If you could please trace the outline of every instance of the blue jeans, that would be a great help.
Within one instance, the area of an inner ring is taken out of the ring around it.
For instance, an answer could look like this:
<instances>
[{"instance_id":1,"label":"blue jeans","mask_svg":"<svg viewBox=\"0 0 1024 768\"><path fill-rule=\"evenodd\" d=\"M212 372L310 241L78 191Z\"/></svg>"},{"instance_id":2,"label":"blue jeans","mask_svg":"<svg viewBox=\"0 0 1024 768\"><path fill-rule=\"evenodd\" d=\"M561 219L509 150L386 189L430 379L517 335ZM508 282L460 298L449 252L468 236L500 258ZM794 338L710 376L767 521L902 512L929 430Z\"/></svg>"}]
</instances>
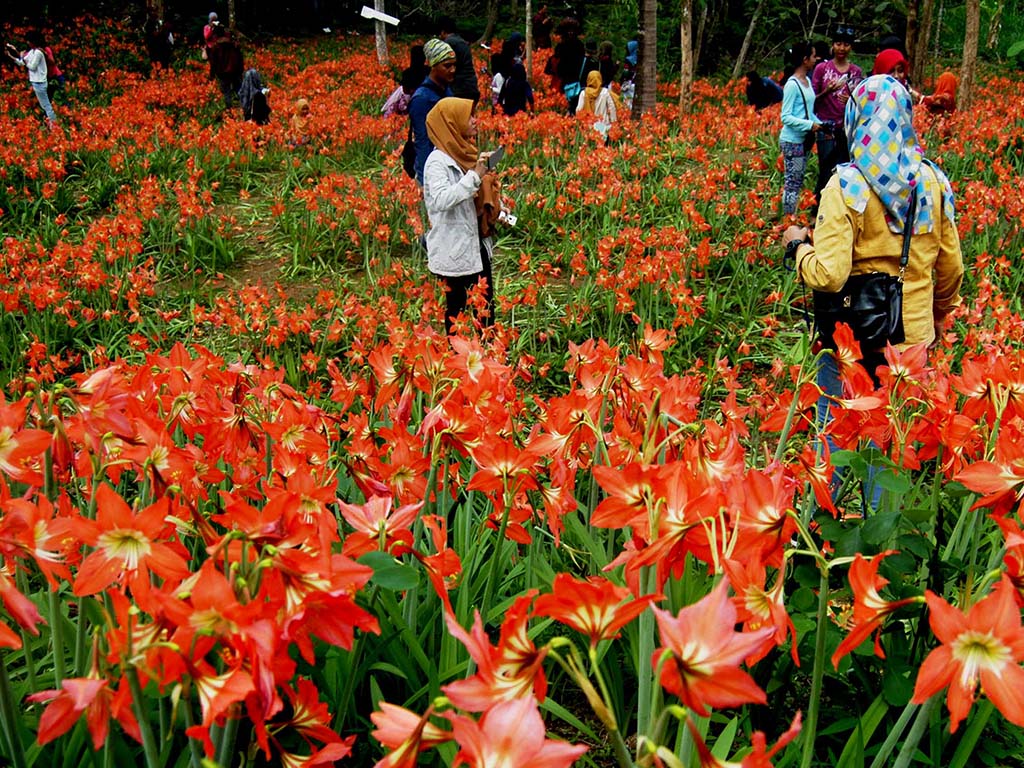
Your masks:
<instances>
[{"instance_id":1,"label":"blue jeans","mask_svg":"<svg viewBox=\"0 0 1024 768\"><path fill-rule=\"evenodd\" d=\"M820 356L816 382L822 392L817 404L817 427L822 431L832 419L830 406L834 398L842 397L842 384L834 356L830 352ZM862 491L865 501L865 517L869 507L873 510L878 510L881 504L883 488L877 482L878 473L884 469L876 465L869 465L862 486ZM834 503L837 499L839 490L843 483L845 468L836 467L834 471L831 486L831 494ZM838 449L830 435L825 435L825 440L831 453Z\"/></svg>"},{"instance_id":2,"label":"blue jeans","mask_svg":"<svg viewBox=\"0 0 1024 768\"><path fill-rule=\"evenodd\" d=\"M50 122L56 122L57 118L49 98L47 91L47 82L40 83L32 82L31 84L39 103Z\"/></svg>"}]
</instances>

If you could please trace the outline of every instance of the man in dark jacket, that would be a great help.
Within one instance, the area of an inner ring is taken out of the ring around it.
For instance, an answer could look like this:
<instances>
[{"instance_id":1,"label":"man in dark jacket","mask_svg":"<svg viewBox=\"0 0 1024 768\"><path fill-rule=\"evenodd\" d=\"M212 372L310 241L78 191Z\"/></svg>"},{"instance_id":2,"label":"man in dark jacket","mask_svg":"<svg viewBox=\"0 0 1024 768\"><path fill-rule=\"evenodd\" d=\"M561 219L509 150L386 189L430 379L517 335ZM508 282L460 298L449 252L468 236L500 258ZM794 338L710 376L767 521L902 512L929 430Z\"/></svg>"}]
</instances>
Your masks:
<instances>
[{"instance_id":1,"label":"man in dark jacket","mask_svg":"<svg viewBox=\"0 0 1024 768\"><path fill-rule=\"evenodd\" d=\"M442 98L454 95L450 87L456 74L456 55L452 47L445 42L435 38L423 45L426 63L430 68L429 73L410 100L408 110L413 141L416 149L415 166L415 177L418 184L423 185L423 169L427 158L434 147L428 135L426 125L427 115Z\"/></svg>"},{"instance_id":2,"label":"man in dark jacket","mask_svg":"<svg viewBox=\"0 0 1024 768\"><path fill-rule=\"evenodd\" d=\"M439 38L450 45L455 54L456 60L455 78L451 85L452 95L459 98L471 99L474 103L474 108L480 97L479 86L474 62L469 44L457 33L455 22L448 16L443 16L438 19L437 25Z\"/></svg>"}]
</instances>

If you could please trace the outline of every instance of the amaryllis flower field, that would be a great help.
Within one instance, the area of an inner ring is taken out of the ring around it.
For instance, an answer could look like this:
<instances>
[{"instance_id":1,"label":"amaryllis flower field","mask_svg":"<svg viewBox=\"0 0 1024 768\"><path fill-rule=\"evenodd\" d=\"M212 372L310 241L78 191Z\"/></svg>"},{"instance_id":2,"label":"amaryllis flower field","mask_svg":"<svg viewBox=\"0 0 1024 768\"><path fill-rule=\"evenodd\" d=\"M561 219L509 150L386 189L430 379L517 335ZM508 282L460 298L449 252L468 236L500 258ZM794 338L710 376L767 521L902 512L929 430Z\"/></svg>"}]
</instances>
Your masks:
<instances>
[{"instance_id":1,"label":"amaryllis flower field","mask_svg":"<svg viewBox=\"0 0 1024 768\"><path fill-rule=\"evenodd\" d=\"M48 132L21 71L0 70L0 300L0 763L15 766L580 766L944 766L1017 766L1024 746L1024 528L1024 359L1020 261L1024 247L1024 111L1019 80L989 72L973 109L946 117L914 115L922 143L953 181L967 273L963 302L936 348L889 349L878 390L857 364L842 363L845 393L826 428L817 417L816 363L803 313L809 296L782 264L778 111L747 108L740 83L697 82L693 109L681 115L670 82L655 115L615 124L609 140L561 113L562 96L546 87L544 50L532 60L539 113L511 118L481 109L481 146L506 146L502 190L519 223L497 239L495 325L444 337L443 296L417 242L424 229L417 185L401 172L404 118L379 116L394 75L377 64L372 40L349 35L246 45L246 57L271 88L272 123L261 127L228 114L196 51L180 50L173 70L152 72L133 30L84 18L57 41L70 83L56 102L60 125ZM302 141L290 133L291 104L302 96L312 105ZM860 484L870 471L884 489L880 510L867 512ZM840 362L857 359L851 336L839 334ZM812 200L807 191L797 219L807 221Z\"/></svg>"}]
</instances>

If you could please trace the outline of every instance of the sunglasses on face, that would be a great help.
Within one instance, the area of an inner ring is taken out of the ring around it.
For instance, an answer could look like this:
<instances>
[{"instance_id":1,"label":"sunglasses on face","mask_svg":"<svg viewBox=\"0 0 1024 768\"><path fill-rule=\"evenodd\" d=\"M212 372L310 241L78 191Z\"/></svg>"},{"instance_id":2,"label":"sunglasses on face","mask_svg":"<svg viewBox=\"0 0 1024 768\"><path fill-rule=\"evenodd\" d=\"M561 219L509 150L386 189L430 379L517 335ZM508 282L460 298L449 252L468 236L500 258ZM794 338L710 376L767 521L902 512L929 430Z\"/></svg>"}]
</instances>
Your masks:
<instances>
[{"instance_id":1,"label":"sunglasses on face","mask_svg":"<svg viewBox=\"0 0 1024 768\"><path fill-rule=\"evenodd\" d=\"M837 26L835 32L835 38L846 38L853 39L855 36L855 32L853 26Z\"/></svg>"}]
</instances>

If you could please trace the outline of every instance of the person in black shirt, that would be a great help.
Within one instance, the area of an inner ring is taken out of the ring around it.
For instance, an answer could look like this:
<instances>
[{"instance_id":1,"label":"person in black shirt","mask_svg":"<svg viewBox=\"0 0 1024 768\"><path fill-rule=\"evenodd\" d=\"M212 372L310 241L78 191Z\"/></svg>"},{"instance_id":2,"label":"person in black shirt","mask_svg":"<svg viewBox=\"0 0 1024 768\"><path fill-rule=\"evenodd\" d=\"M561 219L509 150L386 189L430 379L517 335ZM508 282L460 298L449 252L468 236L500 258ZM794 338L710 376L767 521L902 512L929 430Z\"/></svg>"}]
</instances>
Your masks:
<instances>
[{"instance_id":1,"label":"person in black shirt","mask_svg":"<svg viewBox=\"0 0 1024 768\"><path fill-rule=\"evenodd\" d=\"M579 25L575 18L566 18L559 26L558 32L561 37L561 42L555 47L554 56L558 61L557 74L567 101L568 114L575 114L575 110L582 87L581 82L585 81L585 51L583 42L579 38Z\"/></svg>"},{"instance_id":2,"label":"person in black shirt","mask_svg":"<svg viewBox=\"0 0 1024 768\"><path fill-rule=\"evenodd\" d=\"M438 37L452 47L456 56L456 67L455 78L451 85L452 95L458 98L472 99L475 107L480 98L479 86L474 62L469 44L458 34L454 20L448 16L442 16L437 21Z\"/></svg>"}]
</instances>

